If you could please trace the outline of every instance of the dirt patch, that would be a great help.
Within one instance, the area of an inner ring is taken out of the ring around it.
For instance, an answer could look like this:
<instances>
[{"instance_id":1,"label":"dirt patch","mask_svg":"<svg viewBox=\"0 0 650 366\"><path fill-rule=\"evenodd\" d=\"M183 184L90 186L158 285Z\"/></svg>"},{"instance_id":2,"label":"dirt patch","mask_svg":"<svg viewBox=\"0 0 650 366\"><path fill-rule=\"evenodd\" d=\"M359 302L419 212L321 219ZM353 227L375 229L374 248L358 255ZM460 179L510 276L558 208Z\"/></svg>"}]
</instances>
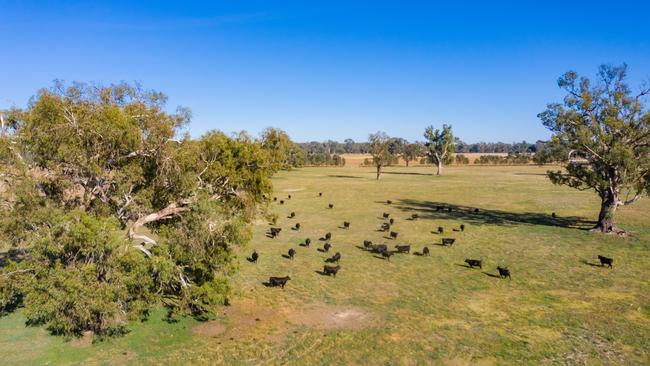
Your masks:
<instances>
[{"instance_id":1,"label":"dirt patch","mask_svg":"<svg viewBox=\"0 0 650 366\"><path fill-rule=\"evenodd\" d=\"M288 321L295 324L321 328L326 329L361 329L371 325L374 319L370 314L362 310L354 308L327 306L319 305L321 306L313 306L295 313Z\"/></svg>"},{"instance_id":2,"label":"dirt patch","mask_svg":"<svg viewBox=\"0 0 650 366\"><path fill-rule=\"evenodd\" d=\"M70 342L71 346L77 348L83 348L91 346L93 342L94 336L94 332L90 331L84 331L81 337L75 338Z\"/></svg>"},{"instance_id":3,"label":"dirt patch","mask_svg":"<svg viewBox=\"0 0 650 366\"><path fill-rule=\"evenodd\" d=\"M215 320L213 321L209 321L196 326L192 330L195 334L207 337L217 337L226 332L226 327L221 321Z\"/></svg>"}]
</instances>

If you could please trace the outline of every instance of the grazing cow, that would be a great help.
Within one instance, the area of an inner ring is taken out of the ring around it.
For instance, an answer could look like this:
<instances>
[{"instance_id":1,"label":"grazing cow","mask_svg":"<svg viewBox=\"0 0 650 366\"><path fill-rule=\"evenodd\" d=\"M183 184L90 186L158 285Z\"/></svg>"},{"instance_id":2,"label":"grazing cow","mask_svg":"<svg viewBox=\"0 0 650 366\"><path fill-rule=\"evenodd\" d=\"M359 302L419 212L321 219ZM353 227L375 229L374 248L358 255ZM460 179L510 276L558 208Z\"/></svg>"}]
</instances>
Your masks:
<instances>
[{"instance_id":1,"label":"grazing cow","mask_svg":"<svg viewBox=\"0 0 650 366\"><path fill-rule=\"evenodd\" d=\"M372 245L370 248L371 252L376 253L380 253L388 250L387 245L383 244L379 244L377 245Z\"/></svg>"},{"instance_id":2,"label":"grazing cow","mask_svg":"<svg viewBox=\"0 0 650 366\"><path fill-rule=\"evenodd\" d=\"M391 213L388 213L384 212L383 214L383 218L385 219L389 218L390 214Z\"/></svg>"},{"instance_id":3,"label":"grazing cow","mask_svg":"<svg viewBox=\"0 0 650 366\"><path fill-rule=\"evenodd\" d=\"M509 269L504 267L497 267L497 269L499 272L499 277L502 278L507 278L511 279L511 277Z\"/></svg>"},{"instance_id":4,"label":"grazing cow","mask_svg":"<svg viewBox=\"0 0 650 366\"><path fill-rule=\"evenodd\" d=\"M338 252L336 252L333 256L328 259L327 262L333 263L334 262L338 263L339 262L341 258L341 254Z\"/></svg>"},{"instance_id":5,"label":"grazing cow","mask_svg":"<svg viewBox=\"0 0 650 366\"><path fill-rule=\"evenodd\" d=\"M393 218L390 218L389 223L391 225L393 225L395 221L394 220Z\"/></svg>"},{"instance_id":6,"label":"grazing cow","mask_svg":"<svg viewBox=\"0 0 650 366\"><path fill-rule=\"evenodd\" d=\"M452 246L454 244L455 240L454 238L443 238L442 240L442 244L445 246Z\"/></svg>"},{"instance_id":7,"label":"grazing cow","mask_svg":"<svg viewBox=\"0 0 650 366\"><path fill-rule=\"evenodd\" d=\"M269 230L269 234L272 238L276 238L280 233L282 229L280 228L275 227L271 227Z\"/></svg>"},{"instance_id":8,"label":"grazing cow","mask_svg":"<svg viewBox=\"0 0 650 366\"><path fill-rule=\"evenodd\" d=\"M397 252L400 253L410 253L410 250L411 246L409 245L396 245L395 247Z\"/></svg>"},{"instance_id":9,"label":"grazing cow","mask_svg":"<svg viewBox=\"0 0 650 366\"><path fill-rule=\"evenodd\" d=\"M331 232L327 232L329 233L326 233L324 238L327 240L330 240L332 236Z\"/></svg>"},{"instance_id":10,"label":"grazing cow","mask_svg":"<svg viewBox=\"0 0 650 366\"><path fill-rule=\"evenodd\" d=\"M287 197L287 199L291 199L293 197L289 194Z\"/></svg>"},{"instance_id":11,"label":"grazing cow","mask_svg":"<svg viewBox=\"0 0 650 366\"><path fill-rule=\"evenodd\" d=\"M412 214L411 217L412 220L417 220L419 217L419 215L417 214Z\"/></svg>"},{"instance_id":12,"label":"grazing cow","mask_svg":"<svg viewBox=\"0 0 650 366\"><path fill-rule=\"evenodd\" d=\"M296 223L294 227L295 230L300 230L300 226L301 227L300 223Z\"/></svg>"},{"instance_id":13,"label":"grazing cow","mask_svg":"<svg viewBox=\"0 0 650 366\"><path fill-rule=\"evenodd\" d=\"M368 249L372 247L372 241L368 240L364 240L363 244L364 246L364 248Z\"/></svg>"},{"instance_id":14,"label":"grazing cow","mask_svg":"<svg viewBox=\"0 0 650 366\"><path fill-rule=\"evenodd\" d=\"M612 266L613 262L613 258L609 258L601 255L598 255L598 259L600 260L602 266L608 265L610 267L608 268L613 268Z\"/></svg>"},{"instance_id":15,"label":"grazing cow","mask_svg":"<svg viewBox=\"0 0 650 366\"><path fill-rule=\"evenodd\" d=\"M384 232L389 230L390 228L390 224L388 223L383 223L381 226L381 231L385 231Z\"/></svg>"},{"instance_id":16,"label":"grazing cow","mask_svg":"<svg viewBox=\"0 0 650 366\"><path fill-rule=\"evenodd\" d=\"M553 212L551 216L553 217L551 218L556 218L557 216L555 212Z\"/></svg>"},{"instance_id":17,"label":"grazing cow","mask_svg":"<svg viewBox=\"0 0 650 366\"><path fill-rule=\"evenodd\" d=\"M293 260L296 253L295 249L291 248L288 252L288 256Z\"/></svg>"},{"instance_id":18,"label":"grazing cow","mask_svg":"<svg viewBox=\"0 0 650 366\"><path fill-rule=\"evenodd\" d=\"M289 218L294 218L295 216L295 212L291 212L289 216Z\"/></svg>"},{"instance_id":19,"label":"grazing cow","mask_svg":"<svg viewBox=\"0 0 650 366\"><path fill-rule=\"evenodd\" d=\"M331 247L331 244L329 243L325 243L323 247L324 252L328 252Z\"/></svg>"},{"instance_id":20,"label":"grazing cow","mask_svg":"<svg viewBox=\"0 0 650 366\"><path fill-rule=\"evenodd\" d=\"M382 257L386 259L386 260L390 260L390 258L393 254L394 253L388 250L382 250L381 253Z\"/></svg>"},{"instance_id":21,"label":"grazing cow","mask_svg":"<svg viewBox=\"0 0 650 366\"><path fill-rule=\"evenodd\" d=\"M288 276L284 276L286 277L270 277L269 280L269 286L274 287L280 286L283 290L288 280L292 279Z\"/></svg>"},{"instance_id":22,"label":"grazing cow","mask_svg":"<svg viewBox=\"0 0 650 366\"><path fill-rule=\"evenodd\" d=\"M305 242L305 246L309 247L310 243L311 243L311 239L310 238L306 238L308 239L305 239L304 244Z\"/></svg>"},{"instance_id":23,"label":"grazing cow","mask_svg":"<svg viewBox=\"0 0 650 366\"><path fill-rule=\"evenodd\" d=\"M319 197L322 197L323 193L321 192L319 192Z\"/></svg>"},{"instance_id":24,"label":"grazing cow","mask_svg":"<svg viewBox=\"0 0 650 366\"><path fill-rule=\"evenodd\" d=\"M334 206L334 205L330 203L328 206L331 210Z\"/></svg>"},{"instance_id":25,"label":"grazing cow","mask_svg":"<svg viewBox=\"0 0 650 366\"><path fill-rule=\"evenodd\" d=\"M398 233L393 231L392 230L389 234L391 239L397 239L398 235Z\"/></svg>"},{"instance_id":26,"label":"grazing cow","mask_svg":"<svg viewBox=\"0 0 650 366\"><path fill-rule=\"evenodd\" d=\"M387 200L386 203L390 205L391 203L392 205L392 201L391 200Z\"/></svg>"},{"instance_id":27,"label":"grazing cow","mask_svg":"<svg viewBox=\"0 0 650 366\"><path fill-rule=\"evenodd\" d=\"M280 204L283 205L284 204L284 200L280 200Z\"/></svg>"},{"instance_id":28,"label":"grazing cow","mask_svg":"<svg viewBox=\"0 0 650 366\"><path fill-rule=\"evenodd\" d=\"M325 265L323 269L324 274L327 274L325 275L336 277L337 272L340 270L340 266L339 265L335 266L331 266Z\"/></svg>"},{"instance_id":29,"label":"grazing cow","mask_svg":"<svg viewBox=\"0 0 650 366\"><path fill-rule=\"evenodd\" d=\"M465 259L465 261L464 261L470 268L477 267L482 269L482 262L481 260L471 259Z\"/></svg>"},{"instance_id":30,"label":"grazing cow","mask_svg":"<svg viewBox=\"0 0 650 366\"><path fill-rule=\"evenodd\" d=\"M424 247L422 251L422 255L425 256L429 256L430 252L428 247Z\"/></svg>"},{"instance_id":31,"label":"grazing cow","mask_svg":"<svg viewBox=\"0 0 650 366\"><path fill-rule=\"evenodd\" d=\"M258 257L259 259L259 255L254 249L254 251L251 255L251 260L253 263L257 263Z\"/></svg>"},{"instance_id":32,"label":"grazing cow","mask_svg":"<svg viewBox=\"0 0 650 366\"><path fill-rule=\"evenodd\" d=\"M443 234L444 232L444 228L440 226L439 226L437 230L439 234Z\"/></svg>"},{"instance_id":33,"label":"grazing cow","mask_svg":"<svg viewBox=\"0 0 650 366\"><path fill-rule=\"evenodd\" d=\"M465 229L465 225L463 224L461 224L460 227L461 232L463 232Z\"/></svg>"},{"instance_id":34,"label":"grazing cow","mask_svg":"<svg viewBox=\"0 0 650 366\"><path fill-rule=\"evenodd\" d=\"M349 229L350 225L350 222L345 221L343 224L343 226L345 229Z\"/></svg>"},{"instance_id":35,"label":"grazing cow","mask_svg":"<svg viewBox=\"0 0 650 366\"><path fill-rule=\"evenodd\" d=\"M273 201L277 201L277 197L273 197Z\"/></svg>"}]
</instances>

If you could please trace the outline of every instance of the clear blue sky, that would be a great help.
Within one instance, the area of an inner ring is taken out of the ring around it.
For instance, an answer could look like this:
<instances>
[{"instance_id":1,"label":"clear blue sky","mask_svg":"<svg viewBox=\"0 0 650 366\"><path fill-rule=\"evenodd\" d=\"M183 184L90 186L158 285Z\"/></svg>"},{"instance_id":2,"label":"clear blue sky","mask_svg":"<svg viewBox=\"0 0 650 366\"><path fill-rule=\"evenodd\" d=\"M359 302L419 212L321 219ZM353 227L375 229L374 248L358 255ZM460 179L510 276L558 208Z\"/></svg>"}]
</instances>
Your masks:
<instances>
[{"instance_id":1,"label":"clear blue sky","mask_svg":"<svg viewBox=\"0 0 650 366\"><path fill-rule=\"evenodd\" d=\"M536 116L549 103L563 97L555 82L569 68L593 77L599 64L628 62L632 87L650 78L650 2L547 1L503 3L446 1L445 5L407 1L273 1L155 2L117 1L104 2L0 1L0 109L11 105L24 106L37 89L50 85L53 79L100 82L139 81L146 87L167 93L171 108L181 104L194 110L190 133L195 137L212 128L230 132L244 129L256 135L266 126L282 127L297 141L352 138L364 142L370 132L381 130L395 136L421 140L425 125L451 123L457 135L467 142L536 140L549 137Z\"/></svg>"}]
</instances>

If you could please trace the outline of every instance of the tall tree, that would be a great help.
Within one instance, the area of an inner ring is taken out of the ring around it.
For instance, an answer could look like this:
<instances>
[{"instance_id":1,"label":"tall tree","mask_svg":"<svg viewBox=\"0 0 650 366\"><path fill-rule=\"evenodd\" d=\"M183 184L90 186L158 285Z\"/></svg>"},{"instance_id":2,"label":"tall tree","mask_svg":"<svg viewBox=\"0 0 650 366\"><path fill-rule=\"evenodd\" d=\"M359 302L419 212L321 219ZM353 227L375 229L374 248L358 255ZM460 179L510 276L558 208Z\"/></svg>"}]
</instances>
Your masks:
<instances>
[{"instance_id":1,"label":"tall tree","mask_svg":"<svg viewBox=\"0 0 650 366\"><path fill-rule=\"evenodd\" d=\"M190 119L190 112L181 108L175 113L165 112L166 97L160 93L144 90L138 85L121 84L108 87L56 83L52 89L40 90L23 111L14 111L7 115L0 142L0 172L7 183L6 190L0 190L0 240L18 254L0 269L0 312L22 305L29 322L44 325L54 333L72 335L88 330L103 334L121 333L129 319L145 317L152 306L162 301L171 314L205 315L213 306L223 302L229 291L228 278L235 268L233 249L250 239L251 222L271 190L270 177L275 170L267 150L244 134L233 139L220 132L210 132L196 140L179 134Z\"/></svg>"},{"instance_id":2,"label":"tall tree","mask_svg":"<svg viewBox=\"0 0 650 366\"><path fill-rule=\"evenodd\" d=\"M381 175L381 170L384 165L389 165L393 157L390 150L391 138L384 132L377 132L369 135L369 141L370 147L369 151L372 156L372 161L376 168L376 179L379 180Z\"/></svg>"},{"instance_id":3,"label":"tall tree","mask_svg":"<svg viewBox=\"0 0 650 366\"><path fill-rule=\"evenodd\" d=\"M617 208L635 202L650 190L650 112L644 106L643 102L650 92L650 87L646 87L637 94L632 93L626 81L627 65L617 66L600 65L597 80L594 84L587 77L579 77L575 71L566 72L558 81L558 86L567 92L563 104L555 103L549 104L546 110L538 115L544 125L554 133L549 149L559 151L568 151L568 162L563 171L549 171L548 176L553 183L565 185L582 190L595 190L601 201L597 224L594 229L605 233L622 231L616 227L614 219Z\"/></svg>"},{"instance_id":4,"label":"tall tree","mask_svg":"<svg viewBox=\"0 0 650 366\"><path fill-rule=\"evenodd\" d=\"M278 128L269 127L262 132L261 137L262 147L269 152L271 159L271 164L274 169L279 170L286 170L304 165L306 154L303 149L292 141L286 132Z\"/></svg>"},{"instance_id":5,"label":"tall tree","mask_svg":"<svg viewBox=\"0 0 650 366\"><path fill-rule=\"evenodd\" d=\"M425 146L427 147L427 156L431 162L437 166L437 175L441 174L443 166L449 164L453 161L453 154L455 147L456 140L453 134L451 125L442 124L442 130L436 129L432 126L430 126L425 129L424 136L426 140Z\"/></svg>"},{"instance_id":6,"label":"tall tree","mask_svg":"<svg viewBox=\"0 0 650 366\"><path fill-rule=\"evenodd\" d=\"M423 152L423 146L419 143L413 143L407 144L403 147L401 154L402 159L405 161L407 167L409 166L409 162L412 161L417 160L418 157L422 156Z\"/></svg>"}]
</instances>

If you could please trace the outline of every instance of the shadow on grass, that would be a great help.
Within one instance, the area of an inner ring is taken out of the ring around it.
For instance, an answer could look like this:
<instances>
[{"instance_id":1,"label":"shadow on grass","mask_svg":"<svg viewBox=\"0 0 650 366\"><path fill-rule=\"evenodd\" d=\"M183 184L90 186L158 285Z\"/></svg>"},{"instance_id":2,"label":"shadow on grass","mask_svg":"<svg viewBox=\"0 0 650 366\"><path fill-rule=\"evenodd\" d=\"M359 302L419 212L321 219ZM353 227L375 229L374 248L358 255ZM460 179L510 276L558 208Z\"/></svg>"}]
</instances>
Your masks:
<instances>
[{"instance_id":1,"label":"shadow on grass","mask_svg":"<svg viewBox=\"0 0 650 366\"><path fill-rule=\"evenodd\" d=\"M481 272L484 274L490 277L494 278L498 278L500 279L501 277L499 275L490 273L488 272Z\"/></svg>"},{"instance_id":2,"label":"shadow on grass","mask_svg":"<svg viewBox=\"0 0 650 366\"><path fill-rule=\"evenodd\" d=\"M430 173L426 173L412 172L403 172L389 171L385 171L381 173L383 174L387 174L402 175L408 175L427 176L431 176L434 174Z\"/></svg>"},{"instance_id":3,"label":"shadow on grass","mask_svg":"<svg viewBox=\"0 0 650 366\"><path fill-rule=\"evenodd\" d=\"M590 229L595 223L584 218L575 216L567 217L553 217L549 214L526 212L511 212L496 210L481 209L476 213L474 207L463 206L441 202L436 202L407 199L403 199L398 202L396 206L399 210L406 211L415 210L420 212L419 218L436 220L443 219L450 219L461 220L468 223L479 225L484 224L505 226L523 224L534 225L553 226L586 230ZM448 208L441 210L440 207Z\"/></svg>"},{"instance_id":4,"label":"shadow on grass","mask_svg":"<svg viewBox=\"0 0 650 366\"><path fill-rule=\"evenodd\" d=\"M282 254L282 257L286 259L290 259L289 260L293 259L292 257L286 254Z\"/></svg>"},{"instance_id":5,"label":"shadow on grass","mask_svg":"<svg viewBox=\"0 0 650 366\"><path fill-rule=\"evenodd\" d=\"M314 272L322 276L328 277L330 276L326 273L322 271L318 270L314 271Z\"/></svg>"},{"instance_id":6,"label":"shadow on grass","mask_svg":"<svg viewBox=\"0 0 650 366\"><path fill-rule=\"evenodd\" d=\"M334 178L338 178L355 179L362 179L364 178L359 176L345 175L328 175L328 177Z\"/></svg>"},{"instance_id":7,"label":"shadow on grass","mask_svg":"<svg viewBox=\"0 0 650 366\"><path fill-rule=\"evenodd\" d=\"M473 268L466 264L461 264L455 263L454 265L461 267L468 268L468 269L472 269Z\"/></svg>"},{"instance_id":8,"label":"shadow on grass","mask_svg":"<svg viewBox=\"0 0 650 366\"><path fill-rule=\"evenodd\" d=\"M6 251L0 253L0 268L4 267L7 263L10 260L14 262L19 263L28 258L30 256L26 252L12 248Z\"/></svg>"},{"instance_id":9,"label":"shadow on grass","mask_svg":"<svg viewBox=\"0 0 650 366\"><path fill-rule=\"evenodd\" d=\"M594 267L604 268L604 265L600 264L602 263L597 263L589 262L588 260L584 259L580 260L580 262L585 265L588 265Z\"/></svg>"}]
</instances>

